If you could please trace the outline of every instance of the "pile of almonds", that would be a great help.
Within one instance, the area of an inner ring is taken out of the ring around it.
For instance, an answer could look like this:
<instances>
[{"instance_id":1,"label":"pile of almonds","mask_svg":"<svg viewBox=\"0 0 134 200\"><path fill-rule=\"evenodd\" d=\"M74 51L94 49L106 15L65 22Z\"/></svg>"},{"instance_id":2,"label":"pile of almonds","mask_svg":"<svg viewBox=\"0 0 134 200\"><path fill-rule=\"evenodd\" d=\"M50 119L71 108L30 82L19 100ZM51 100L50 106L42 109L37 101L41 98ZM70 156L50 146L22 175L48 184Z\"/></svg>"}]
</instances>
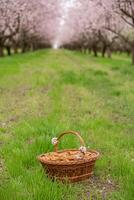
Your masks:
<instances>
[{"instance_id":1,"label":"pile of almonds","mask_svg":"<svg viewBox=\"0 0 134 200\"><path fill-rule=\"evenodd\" d=\"M45 162L62 162L60 163L65 162L73 162L79 160L89 160L93 157L97 155L93 152L88 151L84 154L82 153L78 150L72 150L74 151L70 150L71 151L67 150L69 151L54 152L48 153L41 156L41 160Z\"/></svg>"}]
</instances>

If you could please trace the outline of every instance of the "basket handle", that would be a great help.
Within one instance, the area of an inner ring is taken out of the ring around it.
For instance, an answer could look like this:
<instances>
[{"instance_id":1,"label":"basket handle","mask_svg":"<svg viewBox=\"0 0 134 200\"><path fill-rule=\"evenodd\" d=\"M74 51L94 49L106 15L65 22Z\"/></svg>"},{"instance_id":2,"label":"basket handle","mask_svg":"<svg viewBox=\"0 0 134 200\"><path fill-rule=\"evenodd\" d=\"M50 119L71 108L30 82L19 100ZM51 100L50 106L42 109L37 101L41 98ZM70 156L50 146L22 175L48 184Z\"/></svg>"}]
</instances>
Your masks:
<instances>
[{"instance_id":1,"label":"basket handle","mask_svg":"<svg viewBox=\"0 0 134 200\"><path fill-rule=\"evenodd\" d=\"M78 132L69 130L70 131L66 131L62 133L57 137L59 138L53 138L52 141L53 146L54 144L54 150L55 152L58 151L58 147L59 141L64 135L68 134L72 133L70 134L76 135L79 139L81 145L80 150L81 152L85 154L86 150L85 143L83 139ZM53 142L54 139L56 141Z\"/></svg>"}]
</instances>

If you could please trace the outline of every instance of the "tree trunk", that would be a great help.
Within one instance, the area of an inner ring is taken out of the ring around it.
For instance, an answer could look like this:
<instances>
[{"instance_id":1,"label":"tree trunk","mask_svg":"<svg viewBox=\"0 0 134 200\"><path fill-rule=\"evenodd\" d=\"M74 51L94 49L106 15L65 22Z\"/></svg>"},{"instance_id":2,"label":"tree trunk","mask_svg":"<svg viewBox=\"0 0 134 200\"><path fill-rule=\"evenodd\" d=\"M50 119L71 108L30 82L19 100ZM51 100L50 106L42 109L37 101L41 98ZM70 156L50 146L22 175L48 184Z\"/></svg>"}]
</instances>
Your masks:
<instances>
[{"instance_id":1,"label":"tree trunk","mask_svg":"<svg viewBox=\"0 0 134 200\"><path fill-rule=\"evenodd\" d=\"M86 48L83 48L83 53L86 54Z\"/></svg>"},{"instance_id":2,"label":"tree trunk","mask_svg":"<svg viewBox=\"0 0 134 200\"><path fill-rule=\"evenodd\" d=\"M11 47L10 46L6 46L6 48L8 56L11 56Z\"/></svg>"},{"instance_id":3,"label":"tree trunk","mask_svg":"<svg viewBox=\"0 0 134 200\"><path fill-rule=\"evenodd\" d=\"M91 48L88 48L88 53L91 54Z\"/></svg>"},{"instance_id":4,"label":"tree trunk","mask_svg":"<svg viewBox=\"0 0 134 200\"><path fill-rule=\"evenodd\" d=\"M111 50L112 49L108 48L107 53L108 58L111 58Z\"/></svg>"},{"instance_id":5,"label":"tree trunk","mask_svg":"<svg viewBox=\"0 0 134 200\"><path fill-rule=\"evenodd\" d=\"M134 65L134 46L132 46L132 51L131 49L132 55L132 65Z\"/></svg>"},{"instance_id":6,"label":"tree trunk","mask_svg":"<svg viewBox=\"0 0 134 200\"><path fill-rule=\"evenodd\" d=\"M17 54L18 53L18 49L17 46L14 46L14 53Z\"/></svg>"},{"instance_id":7,"label":"tree trunk","mask_svg":"<svg viewBox=\"0 0 134 200\"><path fill-rule=\"evenodd\" d=\"M107 51L107 46L104 44L103 43L102 52L102 57L105 57L106 49Z\"/></svg>"},{"instance_id":8,"label":"tree trunk","mask_svg":"<svg viewBox=\"0 0 134 200\"><path fill-rule=\"evenodd\" d=\"M22 53L25 53L26 51L26 46L24 44L22 47Z\"/></svg>"},{"instance_id":9,"label":"tree trunk","mask_svg":"<svg viewBox=\"0 0 134 200\"><path fill-rule=\"evenodd\" d=\"M126 50L128 56L130 56L131 51L130 50Z\"/></svg>"},{"instance_id":10,"label":"tree trunk","mask_svg":"<svg viewBox=\"0 0 134 200\"><path fill-rule=\"evenodd\" d=\"M81 51L79 52L83 53L83 51L82 47L78 47L79 50L77 51Z\"/></svg>"},{"instance_id":11,"label":"tree trunk","mask_svg":"<svg viewBox=\"0 0 134 200\"><path fill-rule=\"evenodd\" d=\"M4 55L4 51L2 46L0 46L0 57L3 57Z\"/></svg>"},{"instance_id":12,"label":"tree trunk","mask_svg":"<svg viewBox=\"0 0 134 200\"><path fill-rule=\"evenodd\" d=\"M30 50L33 51L35 50L35 47L33 43L31 43L30 46Z\"/></svg>"},{"instance_id":13,"label":"tree trunk","mask_svg":"<svg viewBox=\"0 0 134 200\"><path fill-rule=\"evenodd\" d=\"M95 44L92 48L94 53L94 56L97 57L98 56L97 52L97 48Z\"/></svg>"}]
</instances>

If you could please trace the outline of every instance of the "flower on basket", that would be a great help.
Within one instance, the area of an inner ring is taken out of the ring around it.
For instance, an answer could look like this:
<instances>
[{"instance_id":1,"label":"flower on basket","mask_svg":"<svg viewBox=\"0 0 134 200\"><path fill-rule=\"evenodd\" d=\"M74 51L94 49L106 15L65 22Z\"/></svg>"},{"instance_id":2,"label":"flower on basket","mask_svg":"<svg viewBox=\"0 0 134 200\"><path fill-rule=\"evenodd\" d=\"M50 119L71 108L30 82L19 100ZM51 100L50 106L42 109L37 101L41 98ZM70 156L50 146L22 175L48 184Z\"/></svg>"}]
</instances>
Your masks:
<instances>
[{"instance_id":1,"label":"flower on basket","mask_svg":"<svg viewBox=\"0 0 134 200\"><path fill-rule=\"evenodd\" d=\"M53 137L51 141L53 145L56 145L58 142L58 140L55 136L54 139Z\"/></svg>"},{"instance_id":2,"label":"flower on basket","mask_svg":"<svg viewBox=\"0 0 134 200\"><path fill-rule=\"evenodd\" d=\"M85 146L81 146L79 149L82 153L86 153L87 150Z\"/></svg>"}]
</instances>

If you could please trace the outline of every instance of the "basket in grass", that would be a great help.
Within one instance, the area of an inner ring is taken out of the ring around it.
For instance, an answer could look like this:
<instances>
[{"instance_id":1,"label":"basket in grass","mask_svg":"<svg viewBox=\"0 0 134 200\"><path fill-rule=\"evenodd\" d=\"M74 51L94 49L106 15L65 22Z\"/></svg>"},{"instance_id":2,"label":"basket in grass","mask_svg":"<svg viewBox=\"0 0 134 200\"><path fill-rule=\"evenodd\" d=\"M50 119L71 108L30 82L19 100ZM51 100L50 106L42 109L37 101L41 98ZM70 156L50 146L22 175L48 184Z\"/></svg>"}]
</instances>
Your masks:
<instances>
[{"instance_id":1,"label":"basket in grass","mask_svg":"<svg viewBox=\"0 0 134 200\"><path fill-rule=\"evenodd\" d=\"M90 177L93 173L93 169L96 161L99 156L99 152L92 150L87 150L87 149L83 140L79 133L74 131L67 131L62 133L61 133L58 138L54 138L52 139L52 143L54 146L54 152L47 153L42 155L38 156L38 160L39 160L48 176L53 179L57 179L63 182L76 182L84 180ZM61 138L65 135L70 133L76 135L79 139L81 146L79 150L75 149L63 150L58 151L58 145Z\"/></svg>"}]
</instances>

